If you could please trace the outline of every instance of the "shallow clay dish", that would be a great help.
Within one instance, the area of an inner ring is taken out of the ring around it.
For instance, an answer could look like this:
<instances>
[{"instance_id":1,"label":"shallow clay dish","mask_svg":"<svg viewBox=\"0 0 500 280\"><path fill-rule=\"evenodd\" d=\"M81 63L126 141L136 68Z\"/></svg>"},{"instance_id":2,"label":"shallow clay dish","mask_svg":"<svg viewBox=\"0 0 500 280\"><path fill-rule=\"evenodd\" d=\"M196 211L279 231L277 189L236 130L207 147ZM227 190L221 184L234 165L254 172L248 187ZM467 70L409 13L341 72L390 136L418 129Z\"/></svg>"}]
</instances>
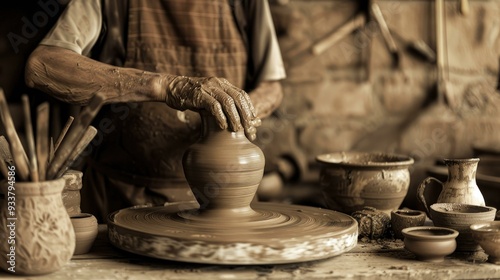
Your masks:
<instances>
[{"instance_id":1,"label":"shallow clay dish","mask_svg":"<svg viewBox=\"0 0 500 280\"><path fill-rule=\"evenodd\" d=\"M470 226L474 240L482 247L485 253L489 255L488 261L495 264L500 264L500 221L491 221L493 222L481 223L477 223Z\"/></svg>"},{"instance_id":2,"label":"shallow clay dish","mask_svg":"<svg viewBox=\"0 0 500 280\"><path fill-rule=\"evenodd\" d=\"M429 226L421 226L417 227L411 227L403 229L402 232L404 239L405 248L416 255L418 260L429 262L439 262L443 261L445 256L452 254L455 250L457 246L456 237L459 236L459 232L449 228Z\"/></svg>"},{"instance_id":3,"label":"shallow clay dish","mask_svg":"<svg viewBox=\"0 0 500 280\"><path fill-rule=\"evenodd\" d=\"M226 218L215 220L205 217L199 219L195 205L175 204L158 207L135 207L120 210L110 215L108 225L108 233L111 243L117 247L133 253L161 259L199 263L220 264L241 264L245 265L289 263L316 260L339 255L350 250L356 246L358 237L358 223L348 215L330 210L310 207L270 203L254 203L252 207L254 215L233 220ZM213 223L219 223L219 228L214 227Z\"/></svg>"},{"instance_id":4,"label":"shallow clay dish","mask_svg":"<svg viewBox=\"0 0 500 280\"><path fill-rule=\"evenodd\" d=\"M410 157L401 155L380 153L348 152L339 152L320 155L316 157L316 161L320 163L321 167L320 178L320 184L323 195L325 199L326 206L331 209L341 211L348 214L361 210L366 206L373 207L390 215L391 210L397 210L407 194L410 182L410 176L408 168L413 164L414 160Z\"/></svg>"},{"instance_id":5,"label":"shallow clay dish","mask_svg":"<svg viewBox=\"0 0 500 280\"><path fill-rule=\"evenodd\" d=\"M479 245L472 237L470 226L475 223L493 221L495 218L496 209L493 207L454 203L437 203L430 206L430 215L435 226L451 228L457 230L460 234L457 238L457 251L476 251L480 249Z\"/></svg>"}]
</instances>

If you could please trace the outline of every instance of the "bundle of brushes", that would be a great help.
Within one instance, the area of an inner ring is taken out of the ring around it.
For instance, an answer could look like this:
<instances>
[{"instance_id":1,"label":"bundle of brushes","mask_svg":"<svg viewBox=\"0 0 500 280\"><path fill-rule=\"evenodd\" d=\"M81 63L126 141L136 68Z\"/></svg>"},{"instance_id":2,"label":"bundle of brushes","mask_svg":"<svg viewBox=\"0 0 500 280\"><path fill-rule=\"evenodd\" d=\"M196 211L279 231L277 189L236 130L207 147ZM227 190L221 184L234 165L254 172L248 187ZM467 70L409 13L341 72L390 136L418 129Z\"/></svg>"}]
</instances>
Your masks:
<instances>
[{"instance_id":1,"label":"bundle of brushes","mask_svg":"<svg viewBox=\"0 0 500 280\"><path fill-rule=\"evenodd\" d=\"M49 102L38 105L36 112L36 135L35 135L31 117L29 100L27 95L22 96L26 149L23 145L15 128L3 90L0 87L0 115L7 137L0 136L0 171L6 179L10 165L15 167L17 180L34 182L58 179L67 171L87 146L97 133L97 129L90 124L102 106L104 99L102 95L96 94L91 100L88 106L84 107L76 118L70 116L55 142L49 135Z\"/></svg>"}]
</instances>

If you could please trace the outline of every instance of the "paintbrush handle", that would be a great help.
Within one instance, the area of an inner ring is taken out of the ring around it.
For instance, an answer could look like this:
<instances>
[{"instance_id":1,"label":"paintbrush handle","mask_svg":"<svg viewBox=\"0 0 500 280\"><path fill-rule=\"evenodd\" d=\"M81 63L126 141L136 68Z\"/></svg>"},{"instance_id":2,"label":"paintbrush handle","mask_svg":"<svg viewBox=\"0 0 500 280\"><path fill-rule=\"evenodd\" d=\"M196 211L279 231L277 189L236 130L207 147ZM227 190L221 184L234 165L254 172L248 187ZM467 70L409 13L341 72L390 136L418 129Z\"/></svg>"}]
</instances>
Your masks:
<instances>
[{"instance_id":1,"label":"paintbrush handle","mask_svg":"<svg viewBox=\"0 0 500 280\"><path fill-rule=\"evenodd\" d=\"M55 143L54 147L54 151L56 151L67 133L74 120L74 117L72 116L70 116L58 137Z\"/></svg>"},{"instance_id":2,"label":"paintbrush handle","mask_svg":"<svg viewBox=\"0 0 500 280\"><path fill-rule=\"evenodd\" d=\"M29 156L30 176L32 181L36 183L39 179L38 168L38 163L36 151L35 146L35 142L31 117L31 113L29 99L27 95L22 95L21 100L22 98L23 112L24 112L25 130Z\"/></svg>"},{"instance_id":3,"label":"paintbrush handle","mask_svg":"<svg viewBox=\"0 0 500 280\"><path fill-rule=\"evenodd\" d=\"M54 158L49 167L47 175L49 179L55 179L61 169L78 143L85 133L88 127L104 103L104 95L99 93L90 100L89 105L84 108L77 117L59 146L55 153Z\"/></svg>"},{"instance_id":4,"label":"paintbrush handle","mask_svg":"<svg viewBox=\"0 0 500 280\"><path fill-rule=\"evenodd\" d=\"M15 128L8 106L3 90L0 87L0 115L6 131L7 136L9 140L10 146L16 169L16 174L18 174L21 180L26 181L29 179L29 167L28 163L29 161L26 153L23 147Z\"/></svg>"},{"instance_id":5,"label":"paintbrush handle","mask_svg":"<svg viewBox=\"0 0 500 280\"><path fill-rule=\"evenodd\" d=\"M56 176L56 178L63 176L63 175L69 168L93 139L97 133L97 129L93 126L89 126L86 131L84 135L77 144L70 154L65 162L61 167Z\"/></svg>"},{"instance_id":6,"label":"paintbrush handle","mask_svg":"<svg viewBox=\"0 0 500 280\"><path fill-rule=\"evenodd\" d=\"M45 181L47 179L46 177L49 155L49 112L49 102L44 102L38 106L37 111L37 138L36 145L37 149L39 176L41 181Z\"/></svg>"},{"instance_id":7,"label":"paintbrush handle","mask_svg":"<svg viewBox=\"0 0 500 280\"><path fill-rule=\"evenodd\" d=\"M8 142L4 136L0 136L0 158L2 159L10 165L14 165L14 164L11 152L10 151L10 146Z\"/></svg>"}]
</instances>

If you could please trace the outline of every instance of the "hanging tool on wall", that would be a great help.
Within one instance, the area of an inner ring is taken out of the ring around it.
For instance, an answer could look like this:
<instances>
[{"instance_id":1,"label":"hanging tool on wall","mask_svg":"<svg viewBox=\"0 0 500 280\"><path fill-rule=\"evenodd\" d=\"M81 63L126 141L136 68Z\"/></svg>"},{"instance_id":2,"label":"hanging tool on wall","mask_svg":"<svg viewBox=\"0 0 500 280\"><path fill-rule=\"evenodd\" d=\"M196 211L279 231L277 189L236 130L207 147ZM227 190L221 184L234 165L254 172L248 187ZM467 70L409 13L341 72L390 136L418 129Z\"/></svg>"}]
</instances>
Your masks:
<instances>
[{"instance_id":1,"label":"hanging tool on wall","mask_svg":"<svg viewBox=\"0 0 500 280\"><path fill-rule=\"evenodd\" d=\"M422 39L412 40L403 37L403 36L393 29L390 29L393 36L400 45L404 45L399 49L404 50L413 56L427 62L432 63L436 63L436 52L424 41Z\"/></svg>"},{"instance_id":2,"label":"hanging tool on wall","mask_svg":"<svg viewBox=\"0 0 500 280\"><path fill-rule=\"evenodd\" d=\"M288 66L291 67L300 66L319 55L323 53L328 49L352 33L356 30L364 26L366 22L366 16L362 13L358 13L356 16L346 22L334 31L322 39L314 43L306 49L297 53L292 61L291 60Z\"/></svg>"},{"instance_id":3,"label":"hanging tool on wall","mask_svg":"<svg viewBox=\"0 0 500 280\"><path fill-rule=\"evenodd\" d=\"M381 31L383 38L392 58L393 64L396 68L400 68L400 53L391 33L378 4L376 3L371 3L370 9Z\"/></svg>"},{"instance_id":4,"label":"hanging tool on wall","mask_svg":"<svg viewBox=\"0 0 500 280\"><path fill-rule=\"evenodd\" d=\"M467 16L469 14L470 10L469 1L467 0L459 0L460 2L460 13L465 16Z\"/></svg>"},{"instance_id":5,"label":"hanging tool on wall","mask_svg":"<svg viewBox=\"0 0 500 280\"><path fill-rule=\"evenodd\" d=\"M453 108L455 104L455 99L452 92L451 92L447 77L445 77L445 46L446 44L445 23L444 0L435 0L435 8L436 28L437 70L437 92L438 102L441 104L448 104Z\"/></svg>"},{"instance_id":6,"label":"hanging tool on wall","mask_svg":"<svg viewBox=\"0 0 500 280\"><path fill-rule=\"evenodd\" d=\"M314 55L319 55L345 37L350 34L357 29L365 25L366 21L365 17L361 12L352 19L343 24L342 26L329 35L312 46L311 51Z\"/></svg>"}]
</instances>

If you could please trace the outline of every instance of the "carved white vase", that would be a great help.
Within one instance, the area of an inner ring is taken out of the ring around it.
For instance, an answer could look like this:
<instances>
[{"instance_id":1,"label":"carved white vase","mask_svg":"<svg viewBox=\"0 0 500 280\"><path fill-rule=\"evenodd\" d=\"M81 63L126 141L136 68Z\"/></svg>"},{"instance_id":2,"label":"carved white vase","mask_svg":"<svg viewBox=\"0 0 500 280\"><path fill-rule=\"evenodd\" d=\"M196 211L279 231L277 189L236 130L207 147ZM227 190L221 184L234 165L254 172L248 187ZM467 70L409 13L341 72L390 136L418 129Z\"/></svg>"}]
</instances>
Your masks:
<instances>
[{"instance_id":1,"label":"carved white vase","mask_svg":"<svg viewBox=\"0 0 500 280\"><path fill-rule=\"evenodd\" d=\"M63 204L61 193L65 185L65 180L61 178L56 180L39 182L17 182L13 184L6 181L1 182L0 187L3 197L1 201L0 230L0 267L8 272L25 275L37 275L55 272L68 263L72 256L75 248L75 235L70 218Z\"/></svg>"}]
</instances>

